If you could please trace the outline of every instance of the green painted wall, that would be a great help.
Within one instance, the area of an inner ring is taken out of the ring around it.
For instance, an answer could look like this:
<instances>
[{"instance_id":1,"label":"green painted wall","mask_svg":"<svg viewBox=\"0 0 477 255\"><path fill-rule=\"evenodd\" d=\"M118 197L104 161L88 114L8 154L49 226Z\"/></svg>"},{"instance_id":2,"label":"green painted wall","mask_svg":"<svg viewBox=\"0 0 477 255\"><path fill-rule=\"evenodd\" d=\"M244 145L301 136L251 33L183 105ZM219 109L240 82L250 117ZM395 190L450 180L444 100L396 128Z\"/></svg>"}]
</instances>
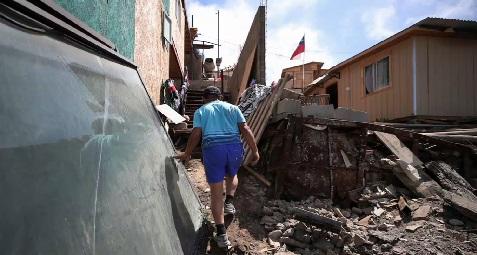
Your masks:
<instances>
[{"instance_id":1,"label":"green painted wall","mask_svg":"<svg viewBox=\"0 0 477 255\"><path fill-rule=\"evenodd\" d=\"M132 60L134 59L135 31L135 0L56 0L56 3L84 22L89 26L106 37L114 43L121 54Z\"/></svg>"}]
</instances>

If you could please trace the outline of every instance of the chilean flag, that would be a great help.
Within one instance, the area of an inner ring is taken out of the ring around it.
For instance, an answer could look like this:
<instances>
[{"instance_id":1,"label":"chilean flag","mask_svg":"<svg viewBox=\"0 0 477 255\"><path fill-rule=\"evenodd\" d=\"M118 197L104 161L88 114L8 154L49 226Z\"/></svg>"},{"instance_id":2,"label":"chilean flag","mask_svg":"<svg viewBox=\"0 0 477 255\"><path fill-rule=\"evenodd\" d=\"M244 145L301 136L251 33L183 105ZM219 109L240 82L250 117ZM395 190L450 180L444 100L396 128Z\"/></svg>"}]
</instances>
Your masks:
<instances>
[{"instance_id":1,"label":"chilean flag","mask_svg":"<svg viewBox=\"0 0 477 255\"><path fill-rule=\"evenodd\" d=\"M296 49L293 53L290 59L291 60L293 60L298 59L301 54L304 53L305 49L305 36L303 36L303 37L299 43Z\"/></svg>"}]
</instances>

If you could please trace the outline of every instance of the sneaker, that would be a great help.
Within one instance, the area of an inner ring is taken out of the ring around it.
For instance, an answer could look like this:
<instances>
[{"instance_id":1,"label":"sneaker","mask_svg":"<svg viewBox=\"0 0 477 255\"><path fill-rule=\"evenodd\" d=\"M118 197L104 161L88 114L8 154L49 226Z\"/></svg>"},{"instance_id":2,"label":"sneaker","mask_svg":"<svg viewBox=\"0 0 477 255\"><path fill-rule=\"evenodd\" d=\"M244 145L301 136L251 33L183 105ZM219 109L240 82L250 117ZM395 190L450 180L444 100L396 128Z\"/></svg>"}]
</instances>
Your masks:
<instances>
[{"instance_id":1,"label":"sneaker","mask_svg":"<svg viewBox=\"0 0 477 255\"><path fill-rule=\"evenodd\" d=\"M236 211L234 205L231 203L224 203L224 214L227 215L231 214L234 215Z\"/></svg>"},{"instance_id":2,"label":"sneaker","mask_svg":"<svg viewBox=\"0 0 477 255\"><path fill-rule=\"evenodd\" d=\"M231 243L228 238L227 234L224 234L220 235L216 235L213 237L215 241L216 242L218 247L221 248L230 249L231 247Z\"/></svg>"}]
</instances>

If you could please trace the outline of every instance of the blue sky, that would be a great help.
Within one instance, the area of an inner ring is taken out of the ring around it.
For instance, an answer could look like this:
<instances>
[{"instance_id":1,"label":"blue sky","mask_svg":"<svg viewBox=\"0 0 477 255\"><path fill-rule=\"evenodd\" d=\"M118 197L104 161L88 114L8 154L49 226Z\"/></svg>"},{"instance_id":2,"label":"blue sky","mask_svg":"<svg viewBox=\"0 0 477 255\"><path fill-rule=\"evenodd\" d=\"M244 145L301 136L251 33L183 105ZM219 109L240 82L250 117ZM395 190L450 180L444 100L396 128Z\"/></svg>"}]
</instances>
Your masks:
<instances>
[{"instance_id":1,"label":"blue sky","mask_svg":"<svg viewBox=\"0 0 477 255\"><path fill-rule=\"evenodd\" d=\"M301 64L301 60L289 61L290 56L304 33L306 46L305 61L320 61L325 63L325 67L330 67L354 55L401 30L426 17L452 18L470 20L477 20L477 0L268 0L267 17L267 83L279 79L282 69L291 66ZM257 8L261 1L257 0L226 0L222 1L208 0L190 0L186 2L188 15L194 15L194 24L199 30L199 39L217 41L217 21L216 10L219 9L221 13L220 19L221 55L223 59L223 66L231 65L236 62ZM206 52L206 57L216 57L216 49Z\"/></svg>"}]
</instances>

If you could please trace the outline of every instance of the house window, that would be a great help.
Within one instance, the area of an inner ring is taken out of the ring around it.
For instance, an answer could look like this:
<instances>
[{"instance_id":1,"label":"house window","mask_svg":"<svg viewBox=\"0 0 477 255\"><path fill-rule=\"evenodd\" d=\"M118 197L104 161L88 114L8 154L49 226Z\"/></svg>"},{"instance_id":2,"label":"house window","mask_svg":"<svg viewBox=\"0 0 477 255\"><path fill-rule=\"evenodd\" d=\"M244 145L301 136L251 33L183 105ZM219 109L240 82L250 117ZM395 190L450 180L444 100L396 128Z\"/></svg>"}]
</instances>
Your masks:
<instances>
[{"instance_id":1,"label":"house window","mask_svg":"<svg viewBox=\"0 0 477 255\"><path fill-rule=\"evenodd\" d=\"M377 62L370 65L366 66L364 71L365 73L365 78L364 83L365 81L366 94L368 94L378 90L385 87L389 86L389 57L386 57Z\"/></svg>"},{"instance_id":2,"label":"house window","mask_svg":"<svg viewBox=\"0 0 477 255\"><path fill-rule=\"evenodd\" d=\"M168 44L172 43L172 34L171 21L165 11L163 14L163 37L166 41Z\"/></svg>"}]
</instances>

